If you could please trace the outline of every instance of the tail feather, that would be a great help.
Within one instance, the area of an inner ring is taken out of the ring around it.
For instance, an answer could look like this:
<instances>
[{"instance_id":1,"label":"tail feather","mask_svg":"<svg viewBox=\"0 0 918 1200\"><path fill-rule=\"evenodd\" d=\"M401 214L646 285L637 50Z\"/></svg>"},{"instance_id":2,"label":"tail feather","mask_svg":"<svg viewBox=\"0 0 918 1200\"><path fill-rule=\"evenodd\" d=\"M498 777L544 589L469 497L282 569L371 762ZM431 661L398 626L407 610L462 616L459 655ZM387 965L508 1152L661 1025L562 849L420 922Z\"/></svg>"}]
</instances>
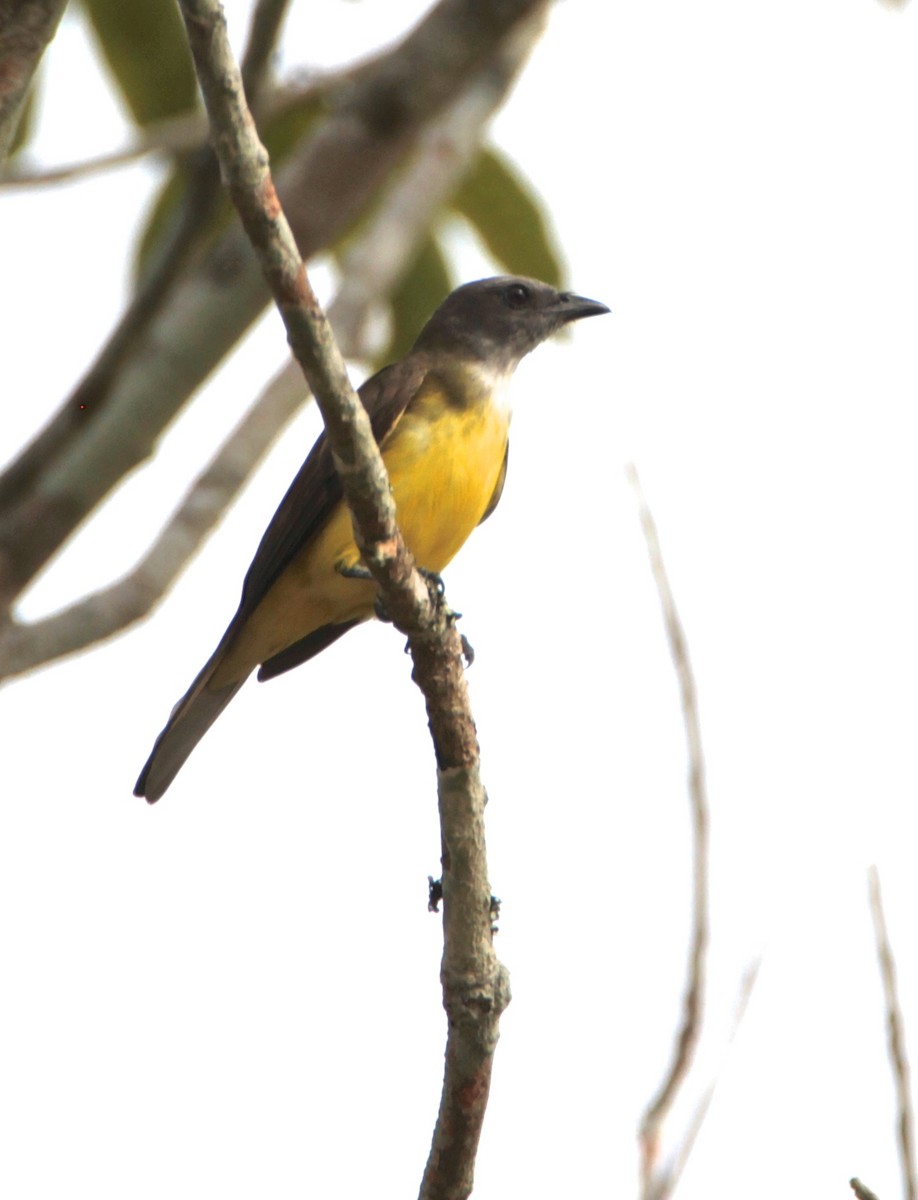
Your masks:
<instances>
[{"instance_id":1,"label":"tail feather","mask_svg":"<svg viewBox=\"0 0 918 1200\"><path fill-rule=\"evenodd\" d=\"M175 706L166 725L158 737L135 785L134 795L146 798L151 805L163 795L194 748L243 685L244 679L216 690L210 690L207 685L214 672L220 656L218 651L200 673L186 694Z\"/></svg>"}]
</instances>

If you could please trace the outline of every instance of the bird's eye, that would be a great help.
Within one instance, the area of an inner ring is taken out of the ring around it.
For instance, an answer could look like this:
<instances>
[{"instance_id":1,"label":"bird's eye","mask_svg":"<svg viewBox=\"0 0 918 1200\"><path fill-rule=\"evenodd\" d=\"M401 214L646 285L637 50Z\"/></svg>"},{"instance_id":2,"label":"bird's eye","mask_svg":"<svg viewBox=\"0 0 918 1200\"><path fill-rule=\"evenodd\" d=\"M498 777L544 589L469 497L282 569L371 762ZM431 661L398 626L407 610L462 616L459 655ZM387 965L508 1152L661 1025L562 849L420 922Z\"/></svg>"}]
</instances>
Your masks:
<instances>
[{"instance_id":1,"label":"bird's eye","mask_svg":"<svg viewBox=\"0 0 918 1200\"><path fill-rule=\"evenodd\" d=\"M520 309L525 307L530 297L530 289L521 284L512 284L506 288L503 295L505 303L510 307L514 309Z\"/></svg>"}]
</instances>

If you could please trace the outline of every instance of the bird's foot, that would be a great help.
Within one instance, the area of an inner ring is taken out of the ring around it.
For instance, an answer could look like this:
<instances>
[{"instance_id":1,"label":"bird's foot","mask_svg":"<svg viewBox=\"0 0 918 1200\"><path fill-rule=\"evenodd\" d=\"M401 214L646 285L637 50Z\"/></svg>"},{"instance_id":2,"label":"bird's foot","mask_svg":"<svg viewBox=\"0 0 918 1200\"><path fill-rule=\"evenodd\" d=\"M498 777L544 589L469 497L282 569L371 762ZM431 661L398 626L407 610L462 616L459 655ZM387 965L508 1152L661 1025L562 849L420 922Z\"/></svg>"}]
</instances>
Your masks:
<instances>
[{"instance_id":1,"label":"bird's foot","mask_svg":"<svg viewBox=\"0 0 918 1200\"><path fill-rule=\"evenodd\" d=\"M418 572L427 585L431 601L435 608L442 607L445 595L445 585L441 576L437 573L418 566ZM385 623L391 623L391 618L385 608L382 598L378 595L374 607L377 618ZM453 614L448 608L446 614L447 620L456 621L462 614ZM350 569L346 574L351 578Z\"/></svg>"},{"instance_id":2,"label":"bird's foot","mask_svg":"<svg viewBox=\"0 0 918 1200\"><path fill-rule=\"evenodd\" d=\"M441 574L419 566L417 570L427 585L431 601L435 608L440 609L444 618L450 625L455 625L463 614L450 609L445 602L445 585ZM373 581L372 573L360 562L350 565L342 562L336 565L337 572L346 578L364 581ZM461 637L462 652L466 667L471 667L475 657L474 649L464 633ZM377 594L373 609L378 620L391 624L392 620L385 607L382 597ZM406 642L405 651L407 654L410 648Z\"/></svg>"},{"instance_id":3,"label":"bird's foot","mask_svg":"<svg viewBox=\"0 0 918 1200\"><path fill-rule=\"evenodd\" d=\"M346 578L367 581L372 581L373 577L368 568L359 562L352 565L349 565L343 562L339 562L334 566L337 573Z\"/></svg>"},{"instance_id":4,"label":"bird's foot","mask_svg":"<svg viewBox=\"0 0 918 1200\"><path fill-rule=\"evenodd\" d=\"M445 594L445 585L441 575L422 567L417 567L418 571L427 584L433 601L436 602L442 600Z\"/></svg>"}]
</instances>

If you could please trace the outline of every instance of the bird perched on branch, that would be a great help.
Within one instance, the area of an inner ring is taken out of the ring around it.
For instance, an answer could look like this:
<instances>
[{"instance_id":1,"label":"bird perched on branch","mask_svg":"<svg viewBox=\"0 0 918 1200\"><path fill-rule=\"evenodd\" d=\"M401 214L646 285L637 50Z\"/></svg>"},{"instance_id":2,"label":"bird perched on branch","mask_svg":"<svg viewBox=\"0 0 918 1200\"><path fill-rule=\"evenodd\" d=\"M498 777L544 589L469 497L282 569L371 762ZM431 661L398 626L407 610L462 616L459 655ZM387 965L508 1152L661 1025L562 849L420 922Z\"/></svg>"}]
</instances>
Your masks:
<instances>
[{"instance_id":1,"label":"bird perched on branch","mask_svg":"<svg viewBox=\"0 0 918 1200\"><path fill-rule=\"evenodd\" d=\"M569 322L608 312L606 305L521 277L494 277L467 284L452 292L427 322L407 357L373 375L358 389L391 481L399 528L419 567L439 575L476 527L493 512L501 496L506 474L510 417L506 386L521 358ZM172 713L138 779L134 793L153 802L161 797L199 740L257 667L259 680L269 679L309 660L350 629L373 616L378 590L361 566L350 517L324 432L314 445L267 528L245 578L239 607L216 649Z\"/></svg>"}]
</instances>

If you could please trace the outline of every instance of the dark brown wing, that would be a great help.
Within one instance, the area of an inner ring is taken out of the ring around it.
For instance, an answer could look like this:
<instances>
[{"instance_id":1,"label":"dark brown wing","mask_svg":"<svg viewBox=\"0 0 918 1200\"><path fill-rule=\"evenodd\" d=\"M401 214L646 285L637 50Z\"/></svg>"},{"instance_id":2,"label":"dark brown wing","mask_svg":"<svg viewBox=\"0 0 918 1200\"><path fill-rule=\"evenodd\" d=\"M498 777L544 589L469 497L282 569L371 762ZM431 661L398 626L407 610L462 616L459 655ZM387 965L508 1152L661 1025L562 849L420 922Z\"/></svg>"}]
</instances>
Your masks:
<instances>
[{"instance_id":1,"label":"dark brown wing","mask_svg":"<svg viewBox=\"0 0 918 1200\"><path fill-rule=\"evenodd\" d=\"M260 683L274 678L303 664L331 645L351 629L362 622L359 618L347 622L322 626L268 659L262 664L257 673L257 678Z\"/></svg>"},{"instance_id":2,"label":"dark brown wing","mask_svg":"<svg viewBox=\"0 0 918 1200\"><path fill-rule=\"evenodd\" d=\"M172 712L135 784L135 794L154 802L164 793L193 749L244 683L244 679L215 690L208 686L232 639L275 581L331 513L343 494L324 432L310 452L268 526L245 577L240 605L215 651ZM416 356L374 374L358 391L368 412L376 441L380 443L396 424L426 375L425 356ZM355 621L317 630L270 660L263 669L266 679L292 668L323 649L352 627Z\"/></svg>"},{"instance_id":3,"label":"dark brown wing","mask_svg":"<svg viewBox=\"0 0 918 1200\"><path fill-rule=\"evenodd\" d=\"M276 580L329 516L343 495L342 485L333 464L331 450L323 430L293 481L264 533L244 580L240 605L232 624L235 628L254 610ZM413 357L383 368L369 379L357 390L368 413L377 443L381 443L397 422L427 374L424 359Z\"/></svg>"},{"instance_id":4,"label":"dark brown wing","mask_svg":"<svg viewBox=\"0 0 918 1200\"><path fill-rule=\"evenodd\" d=\"M486 509L479 522L479 525L485 521L495 510L501 497L505 482L508 467L509 447L508 443L505 453L500 472L493 492Z\"/></svg>"}]
</instances>

